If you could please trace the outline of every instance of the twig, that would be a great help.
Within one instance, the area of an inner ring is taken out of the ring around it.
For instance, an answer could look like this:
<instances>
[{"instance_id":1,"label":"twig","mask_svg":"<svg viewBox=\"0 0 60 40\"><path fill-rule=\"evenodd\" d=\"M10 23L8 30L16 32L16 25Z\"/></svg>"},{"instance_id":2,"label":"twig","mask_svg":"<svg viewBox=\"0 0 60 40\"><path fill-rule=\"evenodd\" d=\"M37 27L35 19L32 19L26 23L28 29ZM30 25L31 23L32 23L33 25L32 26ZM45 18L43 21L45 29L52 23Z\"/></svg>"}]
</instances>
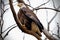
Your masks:
<instances>
[{"instance_id":1,"label":"twig","mask_svg":"<svg viewBox=\"0 0 60 40\"><path fill-rule=\"evenodd\" d=\"M2 40L4 40L2 36L2 31L4 22L3 17L3 15L2 15L4 11L4 2L1 0L1 8L0 9L3 9L1 11L0 20L0 24L1 30L0 28L1 32L1 36L0 34Z\"/></svg>"},{"instance_id":2,"label":"twig","mask_svg":"<svg viewBox=\"0 0 60 40\"><path fill-rule=\"evenodd\" d=\"M49 22L48 24L50 24L56 16L57 15L57 11L56 13L53 17ZM54 1L52 0L53 6L55 9L56 9Z\"/></svg>"},{"instance_id":3,"label":"twig","mask_svg":"<svg viewBox=\"0 0 60 40\"><path fill-rule=\"evenodd\" d=\"M46 2L42 4L35 8L32 7L29 0L28 0L29 4L30 5L26 4L26 5L34 9L32 10L36 10L35 9L40 7L48 3L50 0L49 0Z\"/></svg>"},{"instance_id":4,"label":"twig","mask_svg":"<svg viewBox=\"0 0 60 40\"><path fill-rule=\"evenodd\" d=\"M58 36L59 38L59 23L57 23L58 31L57 29Z\"/></svg>"},{"instance_id":5,"label":"twig","mask_svg":"<svg viewBox=\"0 0 60 40\"><path fill-rule=\"evenodd\" d=\"M3 38L4 38L8 35L11 30L17 27L18 26L15 26L9 30L5 35Z\"/></svg>"},{"instance_id":6,"label":"twig","mask_svg":"<svg viewBox=\"0 0 60 40\"><path fill-rule=\"evenodd\" d=\"M57 34L51 33L56 36L60 39L60 38Z\"/></svg>"},{"instance_id":7,"label":"twig","mask_svg":"<svg viewBox=\"0 0 60 40\"><path fill-rule=\"evenodd\" d=\"M53 6L56 10L56 7L54 1L55 0L52 0Z\"/></svg>"},{"instance_id":8,"label":"twig","mask_svg":"<svg viewBox=\"0 0 60 40\"><path fill-rule=\"evenodd\" d=\"M4 11L4 9L0 8L1 9Z\"/></svg>"},{"instance_id":9,"label":"twig","mask_svg":"<svg viewBox=\"0 0 60 40\"><path fill-rule=\"evenodd\" d=\"M7 4L4 4L4 6L9 5L9 3L5 3ZM11 3L16 3L18 1L15 1Z\"/></svg>"},{"instance_id":10,"label":"twig","mask_svg":"<svg viewBox=\"0 0 60 40\"><path fill-rule=\"evenodd\" d=\"M48 0L48 1L42 4L35 8L38 8L50 2L50 0Z\"/></svg>"},{"instance_id":11,"label":"twig","mask_svg":"<svg viewBox=\"0 0 60 40\"><path fill-rule=\"evenodd\" d=\"M29 4L30 5L26 4L25 5L30 7L34 9L31 5L30 1L28 0Z\"/></svg>"},{"instance_id":12,"label":"twig","mask_svg":"<svg viewBox=\"0 0 60 40\"><path fill-rule=\"evenodd\" d=\"M5 30L2 32L2 34L8 30L10 28L16 24L13 24L13 25L9 27Z\"/></svg>"},{"instance_id":13,"label":"twig","mask_svg":"<svg viewBox=\"0 0 60 40\"><path fill-rule=\"evenodd\" d=\"M49 24L53 21L56 16L57 16L58 12L56 10L56 13L53 17L49 22ZM57 8L58 10L60 7L60 6Z\"/></svg>"},{"instance_id":14,"label":"twig","mask_svg":"<svg viewBox=\"0 0 60 40\"><path fill-rule=\"evenodd\" d=\"M3 12L1 16L1 18L4 14L9 8L8 8L5 10L1 8L0 9L4 10L3 11Z\"/></svg>"},{"instance_id":15,"label":"twig","mask_svg":"<svg viewBox=\"0 0 60 40\"><path fill-rule=\"evenodd\" d=\"M60 12L60 10L52 8L44 7L40 7L42 8L34 8L34 10L44 9L48 9L53 10L59 12Z\"/></svg>"}]
</instances>

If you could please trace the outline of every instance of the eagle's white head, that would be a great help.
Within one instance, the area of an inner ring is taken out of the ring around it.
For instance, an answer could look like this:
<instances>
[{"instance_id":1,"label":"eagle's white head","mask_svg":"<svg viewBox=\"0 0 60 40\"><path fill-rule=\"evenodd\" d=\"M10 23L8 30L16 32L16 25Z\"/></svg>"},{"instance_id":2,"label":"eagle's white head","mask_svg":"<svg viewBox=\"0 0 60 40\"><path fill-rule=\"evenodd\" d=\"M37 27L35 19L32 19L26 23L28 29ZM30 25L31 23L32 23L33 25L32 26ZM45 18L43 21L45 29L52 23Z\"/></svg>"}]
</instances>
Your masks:
<instances>
[{"instance_id":1,"label":"eagle's white head","mask_svg":"<svg viewBox=\"0 0 60 40\"><path fill-rule=\"evenodd\" d=\"M18 3L18 5L17 6L21 8L26 7L24 4L25 3Z\"/></svg>"}]
</instances>

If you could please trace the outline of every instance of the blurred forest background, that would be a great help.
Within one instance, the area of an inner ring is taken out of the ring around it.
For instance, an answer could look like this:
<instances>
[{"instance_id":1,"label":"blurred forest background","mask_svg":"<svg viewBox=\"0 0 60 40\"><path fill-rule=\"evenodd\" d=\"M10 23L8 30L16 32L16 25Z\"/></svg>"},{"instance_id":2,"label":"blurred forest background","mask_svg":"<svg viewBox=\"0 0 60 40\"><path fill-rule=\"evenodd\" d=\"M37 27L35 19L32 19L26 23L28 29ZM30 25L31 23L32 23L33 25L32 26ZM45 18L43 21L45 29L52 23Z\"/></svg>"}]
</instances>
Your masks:
<instances>
[{"instance_id":1,"label":"blurred forest background","mask_svg":"<svg viewBox=\"0 0 60 40\"><path fill-rule=\"evenodd\" d=\"M27 34L21 31L17 26L16 24L13 17L12 12L11 12L10 5L9 5L9 0L0 0L0 40L4 39L4 40L37 40L34 36ZM57 11L51 10L50 9L40 9L40 10L34 10L34 13L37 15L38 18L39 18L39 20L40 20L44 27L49 31L49 33L51 33L52 35L55 36L55 37L60 39L60 12ZM26 4L31 5L31 7L29 7L32 10L33 8L39 7L42 8L42 7L53 8L53 9L57 9L60 10L60 0L24 0L24 1ZM13 0L13 5L17 14L20 8L17 6L17 1L16 0ZM41 36L42 40L47 40L46 36L42 33L42 37ZM6 33L9 31L8 35L6 36ZM13 27L16 27L13 29ZM12 28L12 31L11 28ZM32 8L32 7L34 7ZM10 31L9 30L10 30ZM2 35L2 36L1 36Z\"/></svg>"}]
</instances>

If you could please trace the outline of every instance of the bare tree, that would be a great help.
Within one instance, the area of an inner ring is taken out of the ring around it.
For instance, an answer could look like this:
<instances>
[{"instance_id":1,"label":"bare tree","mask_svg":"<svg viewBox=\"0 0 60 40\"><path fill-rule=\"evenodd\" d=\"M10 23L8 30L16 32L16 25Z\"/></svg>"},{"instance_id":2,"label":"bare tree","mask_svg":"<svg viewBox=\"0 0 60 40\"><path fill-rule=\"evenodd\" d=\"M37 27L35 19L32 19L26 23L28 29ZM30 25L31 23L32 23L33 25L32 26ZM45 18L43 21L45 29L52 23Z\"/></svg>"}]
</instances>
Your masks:
<instances>
[{"instance_id":1,"label":"bare tree","mask_svg":"<svg viewBox=\"0 0 60 40\"><path fill-rule=\"evenodd\" d=\"M12 0L9 0L9 3L7 4L10 4L10 7L13 15L16 22L17 26L19 26L21 30L24 30L24 32L30 34L34 36L39 40L40 40L39 34L38 36L36 33L35 33L29 30L27 30L27 29L22 27L21 23L17 17L17 16L12 4L13 3ZM23 0L17 0L17 2L21 2L21 1L27 6L31 6L29 7L33 8L33 10L46 9L55 10L53 11L60 12L60 10L58 10L59 8L58 6L58 9L56 8L55 7L54 1L53 4L54 8L41 7L42 6L48 3L50 0L49 0L45 3L42 4L35 8L32 7L32 6L25 3L24 2ZM48 32L50 23L52 22L55 17L56 17L57 13L55 15L48 24L48 30L48 31L47 31L44 27L44 30L42 30L46 37L51 40L57 40L57 38L56 38ZM12 29L16 28L16 26L13 27L6 33L4 37L0 36L4 39ZM2 26L1 28L1 34L8 30L10 27L8 28L3 32L2 31ZM29 0L28 0L29 4L30 4ZM3 9L4 13L6 10L4 11ZM40 6L41 8L39 8ZM3 16L3 15L2 14L2 16Z\"/></svg>"}]
</instances>

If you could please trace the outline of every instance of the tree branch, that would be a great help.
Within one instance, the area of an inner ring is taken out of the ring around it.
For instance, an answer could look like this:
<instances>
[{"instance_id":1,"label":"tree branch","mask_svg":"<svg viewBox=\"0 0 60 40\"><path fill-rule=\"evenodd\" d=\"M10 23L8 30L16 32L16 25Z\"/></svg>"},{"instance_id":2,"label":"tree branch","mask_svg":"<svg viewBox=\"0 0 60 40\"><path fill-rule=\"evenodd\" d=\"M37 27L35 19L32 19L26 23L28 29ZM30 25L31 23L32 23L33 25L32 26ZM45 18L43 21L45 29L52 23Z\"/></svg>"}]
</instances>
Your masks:
<instances>
[{"instance_id":1,"label":"tree branch","mask_svg":"<svg viewBox=\"0 0 60 40\"><path fill-rule=\"evenodd\" d=\"M52 8L44 7L40 7L42 8L34 8L34 10L44 9L48 9L53 10L59 12L60 12L60 10Z\"/></svg>"},{"instance_id":2,"label":"tree branch","mask_svg":"<svg viewBox=\"0 0 60 40\"><path fill-rule=\"evenodd\" d=\"M49 2L51 1L49 0L48 1L42 4L35 8L38 8L48 3Z\"/></svg>"},{"instance_id":3,"label":"tree branch","mask_svg":"<svg viewBox=\"0 0 60 40\"><path fill-rule=\"evenodd\" d=\"M44 28L44 30L42 30L45 36L50 40L60 40L56 38L52 35Z\"/></svg>"},{"instance_id":4,"label":"tree branch","mask_svg":"<svg viewBox=\"0 0 60 40\"><path fill-rule=\"evenodd\" d=\"M56 10L56 13L53 17L49 22L49 24L53 21L56 16L57 16L58 12ZM58 10L60 7L60 6L57 8Z\"/></svg>"},{"instance_id":5,"label":"tree branch","mask_svg":"<svg viewBox=\"0 0 60 40\"><path fill-rule=\"evenodd\" d=\"M51 23L58 13L57 14L57 10L56 13L50 21L49 24ZM52 0L53 4L53 7L56 9L54 1ZM57 8L58 10L60 7L60 6Z\"/></svg>"},{"instance_id":6,"label":"tree branch","mask_svg":"<svg viewBox=\"0 0 60 40\"><path fill-rule=\"evenodd\" d=\"M4 4L4 6L9 5L9 3L5 3L7 4ZM16 3L18 1L15 1L11 3Z\"/></svg>"},{"instance_id":7,"label":"tree branch","mask_svg":"<svg viewBox=\"0 0 60 40\"><path fill-rule=\"evenodd\" d=\"M4 39L9 33L12 29L16 28L16 26L15 26L9 30L5 35L3 38Z\"/></svg>"},{"instance_id":8,"label":"tree branch","mask_svg":"<svg viewBox=\"0 0 60 40\"><path fill-rule=\"evenodd\" d=\"M1 0L1 8L0 9L3 9L1 11L0 20L0 24L1 30L0 28L1 32L0 36L1 40L3 40L2 34L3 24L4 24L3 15L2 15L4 12L4 2Z\"/></svg>"},{"instance_id":9,"label":"tree branch","mask_svg":"<svg viewBox=\"0 0 60 40\"><path fill-rule=\"evenodd\" d=\"M53 6L56 10L56 7L54 1L55 0L52 0Z\"/></svg>"},{"instance_id":10,"label":"tree branch","mask_svg":"<svg viewBox=\"0 0 60 40\"><path fill-rule=\"evenodd\" d=\"M15 24L9 27L5 30L2 32L2 34L8 30L10 28L15 25Z\"/></svg>"}]
</instances>

